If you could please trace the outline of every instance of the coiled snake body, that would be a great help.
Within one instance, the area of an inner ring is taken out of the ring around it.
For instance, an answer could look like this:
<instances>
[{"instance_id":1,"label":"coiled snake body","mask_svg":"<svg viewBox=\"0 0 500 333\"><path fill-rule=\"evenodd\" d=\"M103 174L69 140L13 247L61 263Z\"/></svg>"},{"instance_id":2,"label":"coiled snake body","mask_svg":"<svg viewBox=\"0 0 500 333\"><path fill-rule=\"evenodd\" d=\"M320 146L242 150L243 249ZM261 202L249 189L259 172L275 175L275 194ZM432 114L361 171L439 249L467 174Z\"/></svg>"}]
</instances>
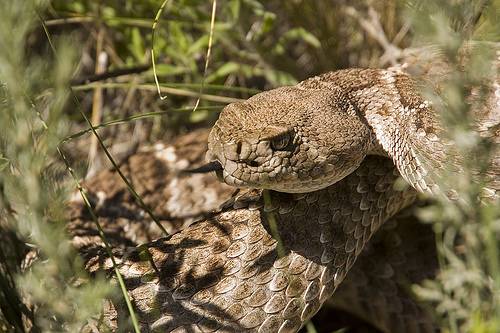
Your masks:
<instances>
[{"instance_id":1,"label":"coiled snake body","mask_svg":"<svg viewBox=\"0 0 500 333\"><path fill-rule=\"evenodd\" d=\"M210 134L209 147L210 168L215 169L222 180L231 185L270 189L267 197L259 190L248 191L226 203L222 210L168 238L161 238L148 244L149 260L137 249L117 255L131 297L138 313L142 331L174 332L224 331L296 332L335 292L375 232L387 221L414 202L418 191L439 192L433 171L444 164L446 146L439 138L440 130L429 104L420 97L408 76L400 71L351 69L329 73L303 82L294 87L286 87L259 94L242 103L227 106ZM435 330L424 310L412 307L412 321L378 318L378 328L385 331L410 330L425 332ZM86 266L92 271L111 267L103 253L91 257ZM109 321L118 326L122 316L118 305L105 315ZM377 275L382 278L394 275L389 264L379 264ZM394 186L400 174L411 186ZM411 305L401 305L399 311L403 314Z\"/></svg>"}]
</instances>

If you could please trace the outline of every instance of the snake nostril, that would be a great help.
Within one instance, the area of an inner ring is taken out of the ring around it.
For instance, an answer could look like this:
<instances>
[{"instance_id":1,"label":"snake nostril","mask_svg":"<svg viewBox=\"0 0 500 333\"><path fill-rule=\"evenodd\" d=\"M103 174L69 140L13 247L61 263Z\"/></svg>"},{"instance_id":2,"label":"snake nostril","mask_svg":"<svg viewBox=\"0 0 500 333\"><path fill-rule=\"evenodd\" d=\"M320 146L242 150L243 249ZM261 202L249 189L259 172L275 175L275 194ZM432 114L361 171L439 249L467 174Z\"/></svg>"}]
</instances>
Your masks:
<instances>
[{"instance_id":1,"label":"snake nostril","mask_svg":"<svg viewBox=\"0 0 500 333\"><path fill-rule=\"evenodd\" d=\"M224 144L222 149L224 155L227 159L235 161L239 160L239 156L237 153L237 144L235 143L226 143L228 144Z\"/></svg>"},{"instance_id":2,"label":"snake nostril","mask_svg":"<svg viewBox=\"0 0 500 333\"><path fill-rule=\"evenodd\" d=\"M241 141L238 141L236 147L236 154L239 155L241 154L242 149L242 145Z\"/></svg>"}]
</instances>

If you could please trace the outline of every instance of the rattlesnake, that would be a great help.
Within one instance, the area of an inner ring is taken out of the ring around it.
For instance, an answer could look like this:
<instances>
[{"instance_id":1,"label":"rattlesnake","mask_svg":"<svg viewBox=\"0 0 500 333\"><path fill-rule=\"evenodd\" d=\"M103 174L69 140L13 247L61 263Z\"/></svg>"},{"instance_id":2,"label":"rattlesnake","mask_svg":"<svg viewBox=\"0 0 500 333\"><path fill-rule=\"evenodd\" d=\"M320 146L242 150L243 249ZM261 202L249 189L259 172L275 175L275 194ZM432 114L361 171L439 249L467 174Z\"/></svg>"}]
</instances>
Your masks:
<instances>
[{"instance_id":1,"label":"rattlesnake","mask_svg":"<svg viewBox=\"0 0 500 333\"><path fill-rule=\"evenodd\" d=\"M387 221L414 202L418 191L438 192L433 171L444 163L447 147L439 138L440 131L429 104L422 100L407 75L397 70L368 70L352 69L330 73L304 81L295 87L286 87L256 95L246 102L227 106L210 134L208 157L214 160L207 169L215 169L222 180L231 185L259 187L291 193L269 192L265 201L260 190L246 192L227 202L220 211L167 238L161 238L147 245L152 260L145 260L139 249L117 253L120 268L139 317L142 331L242 331L281 332L298 330L337 289L373 234ZM375 323L380 330L391 331L411 328L422 332L435 330L424 310L414 308L412 321L376 318ZM88 270L109 269L110 263L102 249L96 248L87 263ZM105 315L111 326L119 324L123 313L115 304ZM400 174L411 186L393 186ZM379 273L383 278L391 275L390 269ZM402 306L399 313L404 314L407 308Z\"/></svg>"}]
</instances>

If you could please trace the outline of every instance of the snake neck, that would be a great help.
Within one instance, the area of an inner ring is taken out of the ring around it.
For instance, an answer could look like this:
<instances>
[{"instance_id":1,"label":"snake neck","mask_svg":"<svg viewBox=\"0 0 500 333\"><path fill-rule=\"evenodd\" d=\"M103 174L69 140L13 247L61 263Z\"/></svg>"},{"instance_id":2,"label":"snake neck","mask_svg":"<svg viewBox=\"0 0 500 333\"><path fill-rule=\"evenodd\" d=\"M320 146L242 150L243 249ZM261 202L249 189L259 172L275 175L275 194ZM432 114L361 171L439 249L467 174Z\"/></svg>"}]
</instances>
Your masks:
<instances>
[{"instance_id":1,"label":"snake neck","mask_svg":"<svg viewBox=\"0 0 500 333\"><path fill-rule=\"evenodd\" d=\"M412 79L406 74L397 70L363 69L348 69L328 73L300 82L300 86L313 89L324 88L336 89L341 88L360 116L372 130L372 143L368 153L390 157L403 178L412 186L420 192L438 193L442 192L436 182L439 177L435 172L449 165L457 166L459 162L450 163L450 150L447 144L440 138L442 131L430 103L421 97Z\"/></svg>"}]
</instances>

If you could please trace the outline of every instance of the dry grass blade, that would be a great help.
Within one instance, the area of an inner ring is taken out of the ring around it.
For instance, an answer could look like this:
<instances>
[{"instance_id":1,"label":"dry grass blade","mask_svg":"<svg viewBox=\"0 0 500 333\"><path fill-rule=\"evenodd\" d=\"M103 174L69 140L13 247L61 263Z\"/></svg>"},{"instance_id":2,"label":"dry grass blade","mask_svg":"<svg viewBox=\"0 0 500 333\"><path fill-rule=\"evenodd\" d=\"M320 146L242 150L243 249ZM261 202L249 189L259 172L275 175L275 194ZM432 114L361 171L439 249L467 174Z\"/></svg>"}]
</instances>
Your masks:
<instances>
[{"instance_id":1,"label":"dry grass blade","mask_svg":"<svg viewBox=\"0 0 500 333\"><path fill-rule=\"evenodd\" d=\"M193 109L194 113L197 109L199 105L200 101L200 96L202 96L205 80L209 62L212 47L213 37L214 28L215 22L215 18L217 2L216 0L213 0L211 17L210 30L206 58L205 62L204 71L198 97L195 105Z\"/></svg>"},{"instance_id":2,"label":"dry grass blade","mask_svg":"<svg viewBox=\"0 0 500 333\"><path fill-rule=\"evenodd\" d=\"M383 66L389 63L393 66L397 64L397 62L401 55L402 51L393 43L391 43L387 37L380 20L380 16L371 5L368 11L368 18L363 17L354 7L348 7L344 10L346 14L356 19L361 27L384 49L384 53L380 59L380 64ZM406 33L403 28L402 33Z\"/></svg>"},{"instance_id":3,"label":"dry grass blade","mask_svg":"<svg viewBox=\"0 0 500 333\"><path fill-rule=\"evenodd\" d=\"M71 175L75 182L77 188L98 230L98 234L105 246L105 249L112 263L113 268L119 284L120 288L128 309L129 313L131 317L132 324L136 333L140 333L140 330L137 318L129 296L128 295L124 280L120 272L112 251L112 249L108 242L103 229L102 228L86 194L84 189L81 185L66 157L60 148L61 147L57 147L58 152L65 164L68 171Z\"/></svg>"},{"instance_id":4,"label":"dry grass blade","mask_svg":"<svg viewBox=\"0 0 500 333\"><path fill-rule=\"evenodd\" d=\"M191 108L181 108L172 110L151 112L133 115L125 118L117 119L104 122L97 125L94 125L94 129L98 129L110 126L123 124L128 122L157 116L161 116L166 114L170 112L184 112L191 111ZM92 132L90 128L85 129L70 135L62 140L59 145L63 144L79 137L85 134ZM199 108L205 110L219 110L224 106L208 106L204 107Z\"/></svg>"},{"instance_id":5,"label":"dry grass blade","mask_svg":"<svg viewBox=\"0 0 500 333\"><path fill-rule=\"evenodd\" d=\"M110 246L105 236L104 232L93 211L89 201L75 175L60 147L57 147L57 150L64 162L68 171L75 181L78 189L90 213L95 224L98 229L99 235L105 245L106 250L112 262L113 267L120 286L121 291L128 308L135 333L140 333L138 322L134 310L127 292L126 287L115 260ZM47 28L41 15L38 15L51 48L57 58L57 53ZM108 155L109 154L106 150L102 141L93 127L90 121L80 109L81 113L90 126L94 134ZM165 230L158 221L158 223L167 235L166 230ZM75 95L73 95L74 99L78 103ZM117 167L113 161L112 160L113 165ZM118 168L118 172L122 175ZM124 177L122 177L125 181Z\"/></svg>"},{"instance_id":6,"label":"dry grass blade","mask_svg":"<svg viewBox=\"0 0 500 333\"><path fill-rule=\"evenodd\" d=\"M266 215L271 231L273 238L277 240L277 245L276 250L279 258L286 256L286 251L284 246L283 241L279 233L279 230L275 214L273 210L273 205L271 197L269 190L264 190L262 193L264 201L265 207Z\"/></svg>"}]
</instances>

